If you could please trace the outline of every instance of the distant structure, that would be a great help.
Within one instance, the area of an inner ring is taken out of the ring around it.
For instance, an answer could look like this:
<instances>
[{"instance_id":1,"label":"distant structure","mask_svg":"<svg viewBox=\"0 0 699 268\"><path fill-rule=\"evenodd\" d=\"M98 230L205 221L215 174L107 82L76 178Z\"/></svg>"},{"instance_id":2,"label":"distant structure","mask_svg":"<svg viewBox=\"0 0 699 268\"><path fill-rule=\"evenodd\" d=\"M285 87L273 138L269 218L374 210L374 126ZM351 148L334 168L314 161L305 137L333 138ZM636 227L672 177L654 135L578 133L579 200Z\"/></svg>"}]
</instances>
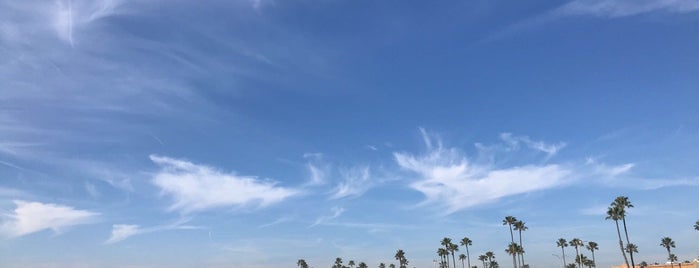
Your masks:
<instances>
[{"instance_id":1,"label":"distant structure","mask_svg":"<svg viewBox=\"0 0 699 268\"><path fill-rule=\"evenodd\" d=\"M692 262L688 263L681 263L677 262L672 264L668 263L660 264L657 265L653 264L649 264L644 268L695 268L699 268L699 260L695 259ZM613 266L610 268L626 268L626 264L622 264L617 266ZM637 264L634 268L643 268L643 267Z\"/></svg>"}]
</instances>

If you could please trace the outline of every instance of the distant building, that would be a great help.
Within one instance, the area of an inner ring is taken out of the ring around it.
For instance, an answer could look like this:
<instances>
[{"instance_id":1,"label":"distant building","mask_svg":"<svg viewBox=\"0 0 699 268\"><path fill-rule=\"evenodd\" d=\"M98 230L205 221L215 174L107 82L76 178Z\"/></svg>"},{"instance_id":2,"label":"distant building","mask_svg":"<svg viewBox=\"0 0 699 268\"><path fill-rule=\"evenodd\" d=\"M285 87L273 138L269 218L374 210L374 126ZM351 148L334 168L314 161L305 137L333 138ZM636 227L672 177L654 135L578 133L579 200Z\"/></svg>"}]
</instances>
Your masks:
<instances>
[{"instance_id":1,"label":"distant building","mask_svg":"<svg viewBox=\"0 0 699 268\"><path fill-rule=\"evenodd\" d=\"M673 263L672 265L669 263L654 265L655 264L650 264L645 268L672 268L670 267L677 268L699 268L699 260L695 260L689 263ZM618 266L613 266L610 268L626 268L626 264L622 264ZM638 264L633 268L640 268L642 267Z\"/></svg>"}]
</instances>

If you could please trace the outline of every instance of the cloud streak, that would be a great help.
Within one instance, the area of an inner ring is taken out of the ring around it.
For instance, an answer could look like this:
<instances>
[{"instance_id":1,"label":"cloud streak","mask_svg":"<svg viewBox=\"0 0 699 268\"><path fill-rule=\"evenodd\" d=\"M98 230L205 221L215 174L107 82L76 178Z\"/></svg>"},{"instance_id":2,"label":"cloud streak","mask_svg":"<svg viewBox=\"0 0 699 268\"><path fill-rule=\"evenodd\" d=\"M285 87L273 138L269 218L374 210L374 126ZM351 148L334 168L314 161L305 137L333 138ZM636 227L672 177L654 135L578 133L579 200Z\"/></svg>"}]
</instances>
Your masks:
<instances>
[{"instance_id":1,"label":"cloud streak","mask_svg":"<svg viewBox=\"0 0 699 268\"><path fill-rule=\"evenodd\" d=\"M564 15L588 15L602 17L609 17L613 18L629 16L652 12L661 11L676 13L684 13L693 12L699 10L699 1L693 0L575 0L564 5L557 9L556 13Z\"/></svg>"},{"instance_id":2,"label":"cloud streak","mask_svg":"<svg viewBox=\"0 0 699 268\"><path fill-rule=\"evenodd\" d=\"M15 200L14 203L16 206L15 210L6 217L0 225L0 234L7 237L17 237L26 235L45 230L51 230L58 234L65 229L73 226L87 224L93 222L100 213L97 213L85 210L79 210L72 207L57 204L34 202L30 202Z\"/></svg>"},{"instance_id":3,"label":"cloud streak","mask_svg":"<svg viewBox=\"0 0 699 268\"><path fill-rule=\"evenodd\" d=\"M161 189L162 194L170 196L174 201L169 210L177 210L186 213L224 207L258 206L263 207L280 202L299 193L297 190L277 186L275 182L265 181L249 176L242 176L232 173L225 173L209 166L195 164L187 161L153 155L149 158L160 167L160 171L154 174L151 182Z\"/></svg>"},{"instance_id":4,"label":"cloud streak","mask_svg":"<svg viewBox=\"0 0 699 268\"><path fill-rule=\"evenodd\" d=\"M203 229L202 227L196 226L184 225L189 219L182 219L174 223L166 225L155 226L153 227L143 228L138 225L128 224L114 224L112 227L112 231L110 237L103 244L111 244L123 241L130 237L137 235L148 233L170 230L184 230Z\"/></svg>"}]
</instances>

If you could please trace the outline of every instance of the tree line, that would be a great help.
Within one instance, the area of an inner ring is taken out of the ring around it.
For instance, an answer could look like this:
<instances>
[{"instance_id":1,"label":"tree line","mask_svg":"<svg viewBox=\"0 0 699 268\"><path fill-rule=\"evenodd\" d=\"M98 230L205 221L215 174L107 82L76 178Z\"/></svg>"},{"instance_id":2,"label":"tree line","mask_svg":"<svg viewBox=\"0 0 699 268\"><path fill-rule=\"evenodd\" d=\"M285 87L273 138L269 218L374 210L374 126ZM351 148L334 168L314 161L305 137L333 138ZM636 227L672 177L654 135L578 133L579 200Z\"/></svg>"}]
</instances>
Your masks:
<instances>
[{"instance_id":1,"label":"tree line","mask_svg":"<svg viewBox=\"0 0 699 268\"><path fill-rule=\"evenodd\" d=\"M605 219L614 221L618 237L620 251L627 268L636 267L634 254L639 252L638 246L630 242L627 225L627 209L634 207L627 196L620 196L615 198L608 208ZM599 250L599 244L593 241L584 241L579 238L573 238L569 240L560 237L554 244L561 248L562 258L562 268L581 268L586 267L591 268L596 267L595 251ZM456 245L450 237L444 237L441 241L436 253L439 258L439 268L457 268L456 253L461 245L465 250L465 254L459 254L458 258L461 264L461 268L478 268L478 265L471 265L469 246L472 246L473 242L469 237L463 237ZM514 268L528 268L524 256L525 252L522 233L528 229L524 222L513 216L506 216L501 223L509 228L511 240L504 251L512 257L512 264ZM662 237L659 245L666 249L668 255L667 259L673 268L675 263L681 268L681 263L671 249L676 247L675 242L669 237ZM481 263L483 268L499 268L500 264L496 261L495 252L489 250L477 258ZM350 260L345 267L342 258L337 257L332 268L369 268L365 262L356 264L354 260ZM408 261L403 250L398 249L394 257L398 262L400 268L407 268ZM565 247L575 247L575 263L566 263ZM299 259L296 264L300 268L309 268L307 262L303 259ZM591 259L584 255L583 249L590 251ZM643 267L648 266L648 262L642 261L638 266ZM694 225L694 229L699 231L699 219ZM386 264L380 263L377 268L386 268ZM396 268L395 264L389 264L388 268ZM624 236L622 237L621 230L623 226ZM517 240L515 240L515 230L517 234ZM436 266L438 261L434 260Z\"/></svg>"}]
</instances>

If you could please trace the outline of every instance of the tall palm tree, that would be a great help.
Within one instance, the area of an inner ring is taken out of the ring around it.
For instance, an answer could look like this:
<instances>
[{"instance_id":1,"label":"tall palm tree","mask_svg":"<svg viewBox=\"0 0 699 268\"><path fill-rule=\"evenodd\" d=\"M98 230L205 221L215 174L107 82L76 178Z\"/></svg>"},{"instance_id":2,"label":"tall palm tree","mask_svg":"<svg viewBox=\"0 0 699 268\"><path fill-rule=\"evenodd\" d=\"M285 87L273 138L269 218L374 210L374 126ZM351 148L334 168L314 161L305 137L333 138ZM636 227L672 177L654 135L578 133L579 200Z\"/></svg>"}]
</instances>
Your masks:
<instances>
[{"instance_id":1,"label":"tall palm tree","mask_svg":"<svg viewBox=\"0 0 699 268\"><path fill-rule=\"evenodd\" d=\"M456 268L455 258L454 253L455 255L455 251L459 251L458 246L457 244L450 244L448 248L449 248L450 253L451 253L454 266L452 267Z\"/></svg>"},{"instance_id":2,"label":"tall palm tree","mask_svg":"<svg viewBox=\"0 0 699 268\"><path fill-rule=\"evenodd\" d=\"M398 249L394 257L395 257L395 259L399 261L399 267L402 268L406 268L408 264L408 260L405 257L405 253L402 249Z\"/></svg>"},{"instance_id":3,"label":"tall palm tree","mask_svg":"<svg viewBox=\"0 0 699 268\"><path fill-rule=\"evenodd\" d=\"M528 228L523 221L519 220L513 224L514 226L514 230L517 230L519 233L519 245L522 250L521 251L519 255L521 259L520 266L524 266L525 265L524 258L524 253L522 241L522 231L524 231L528 230Z\"/></svg>"},{"instance_id":4,"label":"tall palm tree","mask_svg":"<svg viewBox=\"0 0 699 268\"><path fill-rule=\"evenodd\" d=\"M466 248L466 253L467 261L469 268L471 268L470 259L469 246L473 245L472 244L472 240L470 238L466 237L464 237L460 242L460 244Z\"/></svg>"},{"instance_id":5,"label":"tall palm tree","mask_svg":"<svg viewBox=\"0 0 699 268\"><path fill-rule=\"evenodd\" d=\"M451 245L451 239L447 237L445 237L441 240L440 244L444 247L447 252L449 252L449 245ZM449 267L448 258L448 254L447 256L447 261L446 259L447 265L447 267Z\"/></svg>"},{"instance_id":6,"label":"tall palm tree","mask_svg":"<svg viewBox=\"0 0 699 268\"><path fill-rule=\"evenodd\" d=\"M466 259L466 255L464 254L460 254L459 257L460 261L461 259L462 264L462 268L465 268L465 265L464 260Z\"/></svg>"},{"instance_id":7,"label":"tall palm tree","mask_svg":"<svg viewBox=\"0 0 699 268\"><path fill-rule=\"evenodd\" d=\"M513 260L513 264L514 268L517 268L517 262L516 257L518 254L519 250L519 246L517 243L513 242L509 244L505 251L510 255L512 255Z\"/></svg>"},{"instance_id":8,"label":"tall palm tree","mask_svg":"<svg viewBox=\"0 0 699 268\"><path fill-rule=\"evenodd\" d=\"M354 260L350 260L348 263L349 266L353 268L354 268L355 264Z\"/></svg>"},{"instance_id":9,"label":"tall palm tree","mask_svg":"<svg viewBox=\"0 0 699 268\"><path fill-rule=\"evenodd\" d=\"M620 209L620 213L621 219L622 220L625 233L626 241L627 245L630 243L625 219L626 213L626 208L632 208L634 207L626 196L618 196L612 203L611 205L614 206L618 207ZM635 267L635 264L633 256L633 252L629 252L629 256L631 260L631 267Z\"/></svg>"},{"instance_id":10,"label":"tall palm tree","mask_svg":"<svg viewBox=\"0 0 699 268\"><path fill-rule=\"evenodd\" d=\"M575 247L576 251L576 262L578 263L578 267L581 268L582 268L582 262L581 262L579 257L580 257L579 247L583 246L584 245L582 241L583 240L581 240L577 238L574 238L570 240L570 245Z\"/></svg>"},{"instance_id":11,"label":"tall palm tree","mask_svg":"<svg viewBox=\"0 0 699 268\"><path fill-rule=\"evenodd\" d=\"M597 243L590 240L586 246L587 249L591 251L592 257L592 261L595 265L596 267L596 263L595 256L594 252L599 249Z\"/></svg>"},{"instance_id":12,"label":"tall palm tree","mask_svg":"<svg viewBox=\"0 0 699 268\"><path fill-rule=\"evenodd\" d=\"M514 243L514 240L512 226L517 221L516 217L512 216L506 216L502 223L504 224L502 225L508 225L510 229L511 237L511 243Z\"/></svg>"},{"instance_id":13,"label":"tall palm tree","mask_svg":"<svg viewBox=\"0 0 699 268\"><path fill-rule=\"evenodd\" d=\"M380 263L378 267L379 268L386 268L386 265L384 263Z\"/></svg>"},{"instance_id":14,"label":"tall palm tree","mask_svg":"<svg viewBox=\"0 0 699 268\"><path fill-rule=\"evenodd\" d=\"M368 268L367 264L363 262L360 262L358 266L358 268Z\"/></svg>"},{"instance_id":15,"label":"tall palm tree","mask_svg":"<svg viewBox=\"0 0 699 268\"><path fill-rule=\"evenodd\" d=\"M673 255L671 252L671 248L675 248L675 242L669 237L665 237L661 239L661 243L660 246L665 247L668 253L668 256ZM671 267L673 267L672 260L671 262Z\"/></svg>"},{"instance_id":16,"label":"tall palm tree","mask_svg":"<svg viewBox=\"0 0 699 268\"><path fill-rule=\"evenodd\" d=\"M606 220L610 219L614 220L616 226L619 242L620 249L622 253L627 268L630 268L628 260L626 256L622 239L620 232L619 223L617 222L621 219L620 210L619 208L613 205L608 208Z\"/></svg>"},{"instance_id":17,"label":"tall palm tree","mask_svg":"<svg viewBox=\"0 0 699 268\"><path fill-rule=\"evenodd\" d=\"M478 258L478 260L482 261L483 265L484 268L488 267L486 265L486 260L488 260L488 257L485 255L479 255Z\"/></svg>"},{"instance_id":18,"label":"tall palm tree","mask_svg":"<svg viewBox=\"0 0 699 268\"><path fill-rule=\"evenodd\" d=\"M566 261L564 248L568 246L567 240L563 238L559 238L557 242L556 242L558 247L561 247L563 258L563 266L567 268Z\"/></svg>"}]
</instances>

